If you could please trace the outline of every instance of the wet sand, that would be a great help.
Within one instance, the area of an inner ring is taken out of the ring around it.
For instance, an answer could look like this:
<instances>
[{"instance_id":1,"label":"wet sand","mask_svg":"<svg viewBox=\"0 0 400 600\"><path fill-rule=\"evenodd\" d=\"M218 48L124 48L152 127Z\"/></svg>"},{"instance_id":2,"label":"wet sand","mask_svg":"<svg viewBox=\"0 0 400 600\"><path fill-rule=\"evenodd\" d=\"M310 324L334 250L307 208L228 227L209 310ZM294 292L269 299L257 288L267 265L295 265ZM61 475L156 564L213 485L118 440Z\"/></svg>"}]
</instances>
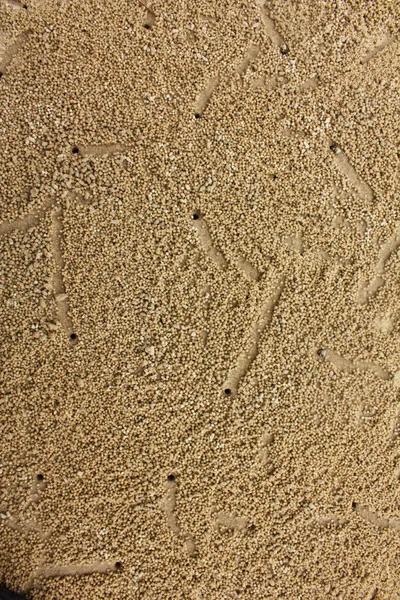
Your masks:
<instances>
[{"instance_id":1,"label":"wet sand","mask_svg":"<svg viewBox=\"0 0 400 600\"><path fill-rule=\"evenodd\" d=\"M0 582L35 599L113 600L328 599L400 599L400 367L399 30L399 2L228 2L156 1L146 10L138 0L0 1L0 255L1 393Z\"/></svg>"}]
</instances>

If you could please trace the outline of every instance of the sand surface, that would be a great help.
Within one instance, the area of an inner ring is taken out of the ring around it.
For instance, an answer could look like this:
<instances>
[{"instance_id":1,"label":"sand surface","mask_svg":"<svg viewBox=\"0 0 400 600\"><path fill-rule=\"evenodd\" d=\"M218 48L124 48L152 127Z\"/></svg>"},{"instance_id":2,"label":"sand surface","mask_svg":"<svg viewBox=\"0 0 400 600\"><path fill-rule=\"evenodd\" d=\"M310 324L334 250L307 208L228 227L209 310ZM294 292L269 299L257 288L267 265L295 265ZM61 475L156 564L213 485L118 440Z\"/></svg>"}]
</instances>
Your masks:
<instances>
[{"instance_id":1,"label":"sand surface","mask_svg":"<svg viewBox=\"0 0 400 600\"><path fill-rule=\"evenodd\" d=\"M184 600L305 599L391 600L400 598L400 235L399 0L349 1L296 0L238 1L155 0L148 10L133 0L0 0L0 262L1 392L0 581L36 600Z\"/></svg>"}]
</instances>

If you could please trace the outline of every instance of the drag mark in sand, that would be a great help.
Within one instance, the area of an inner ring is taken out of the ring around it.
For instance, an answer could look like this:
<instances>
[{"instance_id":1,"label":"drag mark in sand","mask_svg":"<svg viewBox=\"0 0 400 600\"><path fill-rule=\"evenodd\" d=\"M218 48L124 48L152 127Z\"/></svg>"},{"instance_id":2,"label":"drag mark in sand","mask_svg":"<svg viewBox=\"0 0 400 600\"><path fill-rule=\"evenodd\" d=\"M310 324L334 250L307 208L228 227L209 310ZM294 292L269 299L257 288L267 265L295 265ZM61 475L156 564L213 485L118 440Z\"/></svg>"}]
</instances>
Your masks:
<instances>
[{"instance_id":1,"label":"drag mark in sand","mask_svg":"<svg viewBox=\"0 0 400 600\"><path fill-rule=\"evenodd\" d=\"M394 519L379 517L377 513L371 510L365 506L355 502L353 502L352 505L353 510L362 518L373 525L381 529L390 528L400 532L400 519L392 518Z\"/></svg>"},{"instance_id":2,"label":"drag mark in sand","mask_svg":"<svg viewBox=\"0 0 400 600\"><path fill-rule=\"evenodd\" d=\"M253 44L249 48L244 58L241 63L237 66L236 70L239 75L243 76L252 62L257 58L260 49L258 45Z\"/></svg>"},{"instance_id":3,"label":"drag mark in sand","mask_svg":"<svg viewBox=\"0 0 400 600\"><path fill-rule=\"evenodd\" d=\"M40 568L36 570L35 575L36 577L40 576L48 578L49 577L61 577L75 575L83 575L95 573L106 573L112 571L117 571L119 568L116 562L106 562L104 563L95 563L91 565L61 565L44 568Z\"/></svg>"},{"instance_id":4,"label":"drag mark in sand","mask_svg":"<svg viewBox=\"0 0 400 600\"><path fill-rule=\"evenodd\" d=\"M345 519L341 519L335 515L329 515L321 515L314 518L310 520L310 525L314 527L321 528L328 528L330 529L334 527L339 527L347 524L349 520Z\"/></svg>"},{"instance_id":5,"label":"drag mark in sand","mask_svg":"<svg viewBox=\"0 0 400 600\"><path fill-rule=\"evenodd\" d=\"M361 64L365 64L369 62L371 60L379 53L389 46L395 41L395 37L388 37L379 45L374 48L365 55L361 60Z\"/></svg>"},{"instance_id":6,"label":"drag mark in sand","mask_svg":"<svg viewBox=\"0 0 400 600\"><path fill-rule=\"evenodd\" d=\"M200 118L209 102L220 81L219 76L214 76L216 77L210 78L206 86L200 93L197 98L195 103L194 114L196 118Z\"/></svg>"},{"instance_id":7,"label":"drag mark in sand","mask_svg":"<svg viewBox=\"0 0 400 600\"><path fill-rule=\"evenodd\" d=\"M365 372L369 371L378 377L383 380L388 380L392 377L389 372L380 366L369 362L361 361L352 361L343 357L333 350L327 348L318 350L318 355L324 357L325 360L329 362L339 371L351 373L355 370Z\"/></svg>"},{"instance_id":8,"label":"drag mark in sand","mask_svg":"<svg viewBox=\"0 0 400 600\"><path fill-rule=\"evenodd\" d=\"M268 431L261 435L259 442L260 449L258 453L259 458L263 464L266 464L267 462L269 450L268 449L275 441L275 435L273 431Z\"/></svg>"},{"instance_id":9,"label":"drag mark in sand","mask_svg":"<svg viewBox=\"0 0 400 600\"><path fill-rule=\"evenodd\" d=\"M118 153L125 151L128 148L123 144L115 143L117 144L105 144L93 145L79 146L78 149L80 154L85 157L93 157L91 156L101 157Z\"/></svg>"},{"instance_id":10,"label":"drag mark in sand","mask_svg":"<svg viewBox=\"0 0 400 600\"><path fill-rule=\"evenodd\" d=\"M307 91L314 90L318 87L319 81L318 77L316 76L315 76L308 79L300 85L299 90L303 92Z\"/></svg>"},{"instance_id":11,"label":"drag mark in sand","mask_svg":"<svg viewBox=\"0 0 400 600\"><path fill-rule=\"evenodd\" d=\"M216 265L223 269L227 268L228 264L224 256L221 251L219 251L213 243L209 230L209 228L205 220L199 212L195 211L192 215L193 226L197 233L200 244L205 252L213 261Z\"/></svg>"},{"instance_id":12,"label":"drag mark in sand","mask_svg":"<svg viewBox=\"0 0 400 600\"><path fill-rule=\"evenodd\" d=\"M156 16L154 12L149 8L147 4L145 4L142 0L138 0L139 4L140 4L145 8L147 12L151 13L154 17L155 18Z\"/></svg>"},{"instance_id":13,"label":"drag mark in sand","mask_svg":"<svg viewBox=\"0 0 400 600\"><path fill-rule=\"evenodd\" d=\"M366 282L362 282L358 290L356 300L358 304L366 304L377 292L384 284L385 282L383 278L376 275L370 282L371 283Z\"/></svg>"},{"instance_id":14,"label":"drag mark in sand","mask_svg":"<svg viewBox=\"0 0 400 600\"><path fill-rule=\"evenodd\" d=\"M239 271L248 279L252 281L259 281L261 277L261 272L246 259L240 256L237 260L236 265Z\"/></svg>"},{"instance_id":15,"label":"drag mark in sand","mask_svg":"<svg viewBox=\"0 0 400 600\"><path fill-rule=\"evenodd\" d=\"M287 48L282 37L279 33L276 28L275 23L270 17L267 11L266 3L263 3L260 7L260 15L266 32L273 44L281 48L281 52L282 51Z\"/></svg>"},{"instance_id":16,"label":"drag mark in sand","mask_svg":"<svg viewBox=\"0 0 400 600\"><path fill-rule=\"evenodd\" d=\"M303 235L302 231L297 231L299 232L296 232L295 236L286 236L283 240L288 246L288 247L292 249L301 255L303 252L304 246L302 237Z\"/></svg>"},{"instance_id":17,"label":"drag mark in sand","mask_svg":"<svg viewBox=\"0 0 400 600\"><path fill-rule=\"evenodd\" d=\"M217 24L217 20L215 16L208 15L201 13L199 13L199 22L202 24L215 25Z\"/></svg>"},{"instance_id":18,"label":"drag mark in sand","mask_svg":"<svg viewBox=\"0 0 400 600\"><path fill-rule=\"evenodd\" d=\"M253 326L249 336L249 340L247 348L239 356L235 367L231 369L225 382L223 388L226 396L237 393L239 384L241 380L245 375L259 352L259 343L263 332L271 322L274 310L280 298L285 282L285 278L281 277L271 294L263 305L259 319Z\"/></svg>"},{"instance_id":19,"label":"drag mark in sand","mask_svg":"<svg viewBox=\"0 0 400 600\"><path fill-rule=\"evenodd\" d=\"M215 525L218 531L222 528L229 529L229 530L246 531L249 525L249 523L247 519L243 517L239 517L225 513L220 513L216 515L215 521Z\"/></svg>"},{"instance_id":20,"label":"drag mark in sand","mask_svg":"<svg viewBox=\"0 0 400 600\"><path fill-rule=\"evenodd\" d=\"M18 9L25 8L26 10L27 6L28 5L24 4L18 0L2 0L2 3L8 6L10 6L14 8L20 8Z\"/></svg>"},{"instance_id":21,"label":"drag mark in sand","mask_svg":"<svg viewBox=\"0 0 400 600\"><path fill-rule=\"evenodd\" d=\"M116 572L121 570L121 563L117 562L100 562L90 565L58 565L38 568L32 575L31 577L24 587L24 591L27 592L31 590L34 586L34 580L37 578L45 578L88 575L96 573L100 573L102 574L110 572Z\"/></svg>"},{"instance_id":22,"label":"drag mark in sand","mask_svg":"<svg viewBox=\"0 0 400 600\"><path fill-rule=\"evenodd\" d=\"M59 316L61 324L64 330L72 340L73 332L72 321L69 315L69 309L68 296L66 292L63 277L63 270L65 266L61 248L63 235L62 212L61 206L53 210L51 217L52 224L51 227L51 245L53 258L56 268L53 275L53 290L58 308Z\"/></svg>"},{"instance_id":23,"label":"drag mark in sand","mask_svg":"<svg viewBox=\"0 0 400 600\"><path fill-rule=\"evenodd\" d=\"M0 71L2 74L5 73L8 67L12 61L15 55L19 52L23 45L27 42L30 31L27 31L22 33L18 36L14 42L7 46L0 61Z\"/></svg>"},{"instance_id":24,"label":"drag mark in sand","mask_svg":"<svg viewBox=\"0 0 400 600\"><path fill-rule=\"evenodd\" d=\"M400 227L394 234L386 243L382 245L379 255L378 260L376 267L376 273L379 275L383 274L387 260L390 258L391 254L395 252L400 246Z\"/></svg>"},{"instance_id":25,"label":"drag mark in sand","mask_svg":"<svg viewBox=\"0 0 400 600\"><path fill-rule=\"evenodd\" d=\"M155 23L156 19L156 16L153 11L151 11L148 7L147 9L145 19L143 25L146 29L151 29Z\"/></svg>"},{"instance_id":26,"label":"drag mark in sand","mask_svg":"<svg viewBox=\"0 0 400 600\"><path fill-rule=\"evenodd\" d=\"M0 223L0 235L6 235L11 233L16 230L26 231L38 225L39 221L43 218L48 209L52 207L56 199L48 199L41 207L28 213L25 217L20 217L15 219L11 221L4 221Z\"/></svg>"},{"instance_id":27,"label":"drag mark in sand","mask_svg":"<svg viewBox=\"0 0 400 600\"><path fill-rule=\"evenodd\" d=\"M396 413L392 420L390 430L390 441L394 441L400 438L400 412L398 409Z\"/></svg>"},{"instance_id":28,"label":"drag mark in sand","mask_svg":"<svg viewBox=\"0 0 400 600\"><path fill-rule=\"evenodd\" d=\"M45 533L40 525L33 519L24 520L21 516L17 515L13 516L10 512L5 510L0 516L4 525L15 531L18 531L23 537L27 538L30 533L36 533L44 540L48 538L51 532ZM34 476L29 497L20 508L20 512L22 513L31 505L37 505L40 500L40 493L45 490L46 484L41 474Z\"/></svg>"},{"instance_id":29,"label":"drag mark in sand","mask_svg":"<svg viewBox=\"0 0 400 600\"><path fill-rule=\"evenodd\" d=\"M185 552L192 557L197 555L197 548L193 536L189 533L182 533L181 527L175 513L176 505L176 500L177 484L174 475L168 475L166 483L166 489L163 497L160 502L160 507L164 512L166 516L168 525L172 531L178 538L182 539Z\"/></svg>"},{"instance_id":30,"label":"drag mark in sand","mask_svg":"<svg viewBox=\"0 0 400 600\"><path fill-rule=\"evenodd\" d=\"M374 193L370 187L358 174L347 156L342 149L339 148L336 143L331 142L330 147L334 157L334 162L338 170L349 182L357 191L360 198L370 204L374 198Z\"/></svg>"},{"instance_id":31,"label":"drag mark in sand","mask_svg":"<svg viewBox=\"0 0 400 600\"><path fill-rule=\"evenodd\" d=\"M261 436L259 443L260 447L258 451L258 459L268 475L270 475L275 471L276 467L271 457L270 447L273 443L275 439L274 433L266 433Z\"/></svg>"},{"instance_id":32,"label":"drag mark in sand","mask_svg":"<svg viewBox=\"0 0 400 600\"><path fill-rule=\"evenodd\" d=\"M46 482L45 482L42 474L37 474L33 479L30 491L30 495L26 502L22 505L21 510L22 512L27 509L31 505L38 505L40 501L40 497L42 492L46 489Z\"/></svg>"},{"instance_id":33,"label":"drag mark in sand","mask_svg":"<svg viewBox=\"0 0 400 600\"><path fill-rule=\"evenodd\" d=\"M179 523L175 514L176 504L176 495L177 485L175 480L175 476L171 475L167 478L165 495L160 502L160 506L165 513L167 520L168 525L174 534L179 535L181 530Z\"/></svg>"},{"instance_id":34,"label":"drag mark in sand","mask_svg":"<svg viewBox=\"0 0 400 600\"><path fill-rule=\"evenodd\" d=\"M28 520L24 520L17 516L12 516L7 513L3 521L5 525L11 529L20 533L23 537L27 538L30 533L35 533L39 535L42 540L49 538L50 532L46 534L38 523L32 519Z\"/></svg>"},{"instance_id":35,"label":"drag mark in sand","mask_svg":"<svg viewBox=\"0 0 400 600\"><path fill-rule=\"evenodd\" d=\"M375 275L369 283L364 281L359 287L356 300L360 304L366 304L376 293L380 287L384 285L385 282L382 276L384 273L385 266L387 261L390 257L400 246L400 227L387 242L382 245L378 258L378 261L375 268Z\"/></svg>"}]
</instances>

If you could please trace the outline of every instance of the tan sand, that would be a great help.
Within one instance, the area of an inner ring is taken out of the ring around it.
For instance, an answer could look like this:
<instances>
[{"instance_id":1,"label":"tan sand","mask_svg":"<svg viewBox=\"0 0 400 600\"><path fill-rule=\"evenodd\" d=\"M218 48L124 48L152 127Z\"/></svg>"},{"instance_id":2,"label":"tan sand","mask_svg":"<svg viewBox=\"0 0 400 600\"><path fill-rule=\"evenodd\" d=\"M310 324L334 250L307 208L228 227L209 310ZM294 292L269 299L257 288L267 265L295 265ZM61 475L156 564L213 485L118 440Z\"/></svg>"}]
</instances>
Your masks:
<instances>
[{"instance_id":1,"label":"tan sand","mask_svg":"<svg viewBox=\"0 0 400 600\"><path fill-rule=\"evenodd\" d=\"M155 0L148 10L134 0L0 0L0 82L1 422L0 581L36 600L89 600L400 599L400 252L399 1L230 1Z\"/></svg>"}]
</instances>

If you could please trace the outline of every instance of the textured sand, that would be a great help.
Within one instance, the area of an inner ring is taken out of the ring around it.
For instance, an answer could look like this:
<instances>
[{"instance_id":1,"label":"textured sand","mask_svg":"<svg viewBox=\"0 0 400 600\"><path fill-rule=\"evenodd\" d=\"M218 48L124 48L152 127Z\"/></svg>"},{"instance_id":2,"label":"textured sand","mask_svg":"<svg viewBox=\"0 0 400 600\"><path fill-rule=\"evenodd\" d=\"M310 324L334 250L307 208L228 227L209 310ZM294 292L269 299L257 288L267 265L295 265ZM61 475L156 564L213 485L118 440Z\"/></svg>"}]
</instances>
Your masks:
<instances>
[{"instance_id":1,"label":"textured sand","mask_svg":"<svg viewBox=\"0 0 400 600\"><path fill-rule=\"evenodd\" d=\"M400 236L399 1L230 1L156 0L149 11L133 0L0 0L0 84L1 420L0 580L38 600L126 600L331 599L400 599Z\"/></svg>"}]
</instances>

